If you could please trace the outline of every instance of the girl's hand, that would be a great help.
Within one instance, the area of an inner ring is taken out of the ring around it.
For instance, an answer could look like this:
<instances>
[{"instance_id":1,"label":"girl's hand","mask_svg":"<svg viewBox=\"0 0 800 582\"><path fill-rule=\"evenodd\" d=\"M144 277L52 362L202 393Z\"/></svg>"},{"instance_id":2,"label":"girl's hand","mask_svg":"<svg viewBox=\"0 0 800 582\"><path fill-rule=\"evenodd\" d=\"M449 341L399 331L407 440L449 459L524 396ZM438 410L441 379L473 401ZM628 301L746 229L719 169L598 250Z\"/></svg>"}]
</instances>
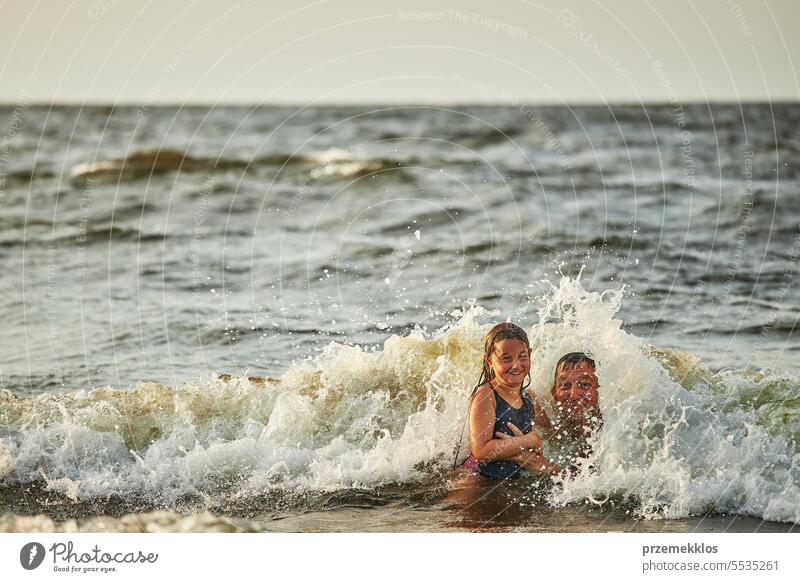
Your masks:
<instances>
[{"instance_id":1,"label":"girl's hand","mask_svg":"<svg viewBox=\"0 0 800 582\"><path fill-rule=\"evenodd\" d=\"M533 473L540 475L557 475L566 471L560 466L543 456L540 451L523 451L511 459Z\"/></svg>"},{"instance_id":2,"label":"girl's hand","mask_svg":"<svg viewBox=\"0 0 800 582\"><path fill-rule=\"evenodd\" d=\"M533 430L526 434L524 433L512 423L508 421L507 426L512 431L513 436L499 431L495 433L496 437L502 439L519 439L519 446L523 449L540 449L542 445L541 437Z\"/></svg>"},{"instance_id":3,"label":"girl's hand","mask_svg":"<svg viewBox=\"0 0 800 582\"><path fill-rule=\"evenodd\" d=\"M470 403L469 418L470 435L469 440L471 454L479 461L490 462L502 459L510 459L521 452L541 446L541 438L534 432L525 436L517 427L510 425L508 430L514 434L508 435L499 433L495 436L494 426L496 422L496 401L493 387L487 383L477 389Z\"/></svg>"},{"instance_id":4,"label":"girl's hand","mask_svg":"<svg viewBox=\"0 0 800 582\"><path fill-rule=\"evenodd\" d=\"M535 425L541 429L547 431L551 431L553 427L551 422L542 403L533 391L529 391L530 396L534 405L535 417Z\"/></svg>"}]
</instances>

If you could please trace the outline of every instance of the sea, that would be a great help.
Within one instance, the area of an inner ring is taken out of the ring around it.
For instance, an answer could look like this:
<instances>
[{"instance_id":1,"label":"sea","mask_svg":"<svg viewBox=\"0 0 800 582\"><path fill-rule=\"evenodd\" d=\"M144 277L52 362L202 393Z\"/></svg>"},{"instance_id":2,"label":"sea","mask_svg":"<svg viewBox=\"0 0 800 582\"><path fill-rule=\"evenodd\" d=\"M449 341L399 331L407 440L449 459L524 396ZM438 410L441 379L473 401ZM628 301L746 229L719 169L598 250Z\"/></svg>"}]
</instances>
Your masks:
<instances>
[{"instance_id":1,"label":"sea","mask_svg":"<svg viewBox=\"0 0 800 582\"><path fill-rule=\"evenodd\" d=\"M0 531L347 531L654 532L797 531L800 520L800 263L800 105L793 103L600 104L591 106L493 105L48 105L21 101L0 108ZM585 351L596 360L604 425L591 437L592 451L572 476L465 485L456 466L468 453L464 431L468 398L479 377L485 333L497 321L514 321L528 332L533 350L531 389L547 402L557 359L566 352Z\"/></svg>"}]
</instances>

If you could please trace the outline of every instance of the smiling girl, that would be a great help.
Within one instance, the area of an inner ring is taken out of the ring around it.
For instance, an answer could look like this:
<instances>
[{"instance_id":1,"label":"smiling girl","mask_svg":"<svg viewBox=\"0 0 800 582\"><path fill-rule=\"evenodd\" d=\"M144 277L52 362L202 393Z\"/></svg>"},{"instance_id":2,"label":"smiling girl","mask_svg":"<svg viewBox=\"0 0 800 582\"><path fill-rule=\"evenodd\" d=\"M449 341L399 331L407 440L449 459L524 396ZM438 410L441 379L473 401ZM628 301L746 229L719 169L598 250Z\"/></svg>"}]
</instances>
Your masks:
<instances>
[{"instance_id":1,"label":"smiling girl","mask_svg":"<svg viewBox=\"0 0 800 582\"><path fill-rule=\"evenodd\" d=\"M527 335L521 328L511 323L499 323L491 329L486 338L482 373L471 398L469 411L470 445L471 454L464 465L480 475L490 479L513 479L519 477L523 468L538 474L552 474L560 472L562 468L543 457L541 450L541 439L534 429L535 412L534 405L535 397L526 389L530 383L530 358L531 350Z\"/></svg>"}]
</instances>

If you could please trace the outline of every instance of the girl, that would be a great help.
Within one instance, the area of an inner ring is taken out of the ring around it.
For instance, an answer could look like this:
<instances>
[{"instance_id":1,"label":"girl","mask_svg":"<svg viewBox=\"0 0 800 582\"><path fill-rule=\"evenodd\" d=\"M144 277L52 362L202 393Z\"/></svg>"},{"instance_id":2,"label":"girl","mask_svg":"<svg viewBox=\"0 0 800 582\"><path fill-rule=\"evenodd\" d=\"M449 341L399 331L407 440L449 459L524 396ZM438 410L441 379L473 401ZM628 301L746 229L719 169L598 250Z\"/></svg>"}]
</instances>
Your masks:
<instances>
[{"instance_id":1,"label":"girl","mask_svg":"<svg viewBox=\"0 0 800 582\"><path fill-rule=\"evenodd\" d=\"M527 335L520 327L510 323L501 323L494 326L488 334L485 343L483 369L478 383L471 397L469 411L470 436L469 441L471 454L464 465L484 477L491 479L507 479L520 477L522 467L538 474L551 474L560 472L561 468L544 457L541 452L541 439L533 429L535 416L534 407L535 397L525 389L530 385L530 358L531 350Z\"/></svg>"}]
</instances>

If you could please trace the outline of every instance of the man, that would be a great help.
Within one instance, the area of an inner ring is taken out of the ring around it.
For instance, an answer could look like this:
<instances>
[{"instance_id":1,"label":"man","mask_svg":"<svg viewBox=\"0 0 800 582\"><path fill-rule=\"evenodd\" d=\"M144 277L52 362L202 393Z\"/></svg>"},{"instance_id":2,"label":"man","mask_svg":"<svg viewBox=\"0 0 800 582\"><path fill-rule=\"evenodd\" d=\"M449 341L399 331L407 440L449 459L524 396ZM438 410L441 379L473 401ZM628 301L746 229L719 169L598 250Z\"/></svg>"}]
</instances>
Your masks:
<instances>
[{"instance_id":1,"label":"man","mask_svg":"<svg viewBox=\"0 0 800 582\"><path fill-rule=\"evenodd\" d=\"M577 471L581 465L575 463L576 458L589 456L591 449L587 442L593 431L603 425L598 403L599 382L595 372L595 362L584 353L574 352L561 357L556 365L554 383L551 389L555 409L552 421L547 415L539 400L534 396L535 424L546 437L547 456L541 447L522 451L512 459L532 473L540 475L570 474ZM498 509L496 505L485 503L488 495L486 487L495 487L470 471L461 475L449 483L449 491L444 501L462 506L461 514L482 525L495 519L508 508ZM523 436L518 427L511 425L510 428L514 436ZM497 434L497 438L507 438L509 435Z\"/></svg>"},{"instance_id":2,"label":"man","mask_svg":"<svg viewBox=\"0 0 800 582\"><path fill-rule=\"evenodd\" d=\"M551 392L555 408L555 416L550 419L539 402L535 402L536 425L543 429L549 444L559 443L567 446L578 456L586 456L590 451L587 440L595 430L602 426L602 416L599 408L598 399L599 382L595 372L595 362L586 354L579 352L573 352L561 357L556 365L554 382Z\"/></svg>"},{"instance_id":3,"label":"man","mask_svg":"<svg viewBox=\"0 0 800 582\"><path fill-rule=\"evenodd\" d=\"M572 465L577 457L586 457L592 451L587 441L594 431L602 426L602 416L599 409L598 394L599 382L595 372L595 361L582 352L573 352L562 356L556 365L554 382L551 392L555 408L555 416L550 419L540 401L534 396L535 426L540 428L547 441L548 456L544 455L543 450L539 448L523 451L511 459L535 474L555 474L563 471L565 467ZM524 435L516 427L510 426L514 436ZM504 435L496 435L500 438L509 438Z\"/></svg>"}]
</instances>

